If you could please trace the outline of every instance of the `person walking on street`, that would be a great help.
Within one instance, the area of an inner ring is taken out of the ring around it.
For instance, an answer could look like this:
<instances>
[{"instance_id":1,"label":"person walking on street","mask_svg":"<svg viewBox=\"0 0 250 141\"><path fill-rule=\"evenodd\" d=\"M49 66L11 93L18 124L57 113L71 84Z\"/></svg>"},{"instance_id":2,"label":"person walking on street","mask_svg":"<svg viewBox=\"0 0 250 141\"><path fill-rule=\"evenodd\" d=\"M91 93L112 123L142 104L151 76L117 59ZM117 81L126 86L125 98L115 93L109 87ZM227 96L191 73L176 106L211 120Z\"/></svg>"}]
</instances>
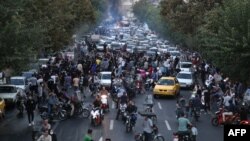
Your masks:
<instances>
[{"instance_id":1,"label":"person walking on street","mask_svg":"<svg viewBox=\"0 0 250 141\"><path fill-rule=\"evenodd\" d=\"M34 125L34 112L36 104L35 103L34 98L33 100L32 96L29 96L29 97L26 103L26 108L28 117L29 125L29 126Z\"/></svg>"},{"instance_id":2,"label":"person walking on street","mask_svg":"<svg viewBox=\"0 0 250 141\"><path fill-rule=\"evenodd\" d=\"M84 140L82 141L93 141L92 136L92 129L88 129L87 133L84 137Z\"/></svg>"}]
</instances>

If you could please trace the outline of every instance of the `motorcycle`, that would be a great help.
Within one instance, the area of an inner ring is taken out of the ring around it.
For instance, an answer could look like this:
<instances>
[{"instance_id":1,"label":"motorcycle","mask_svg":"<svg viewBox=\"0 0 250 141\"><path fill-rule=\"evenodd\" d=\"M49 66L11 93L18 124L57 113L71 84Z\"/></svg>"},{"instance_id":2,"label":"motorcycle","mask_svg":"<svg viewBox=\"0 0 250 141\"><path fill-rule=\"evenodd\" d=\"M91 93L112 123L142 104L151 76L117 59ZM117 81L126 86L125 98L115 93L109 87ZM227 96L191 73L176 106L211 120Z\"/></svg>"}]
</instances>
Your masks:
<instances>
[{"instance_id":1,"label":"motorcycle","mask_svg":"<svg viewBox=\"0 0 250 141\"><path fill-rule=\"evenodd\" d=\"M190 133L183 134L179 134L178 132L174 133L173 134L173 141L192 141L192 139Z\"/></svg>"},{"instance_id":2,"label":"motorcycle","mask_svg":"<svg viewBox=\"0 0 250 141\"><path fill-rule=\"evenodd\" d=\"M127 104L123 103L125 104L120 104L119 111L120 109L120 114L118 114L122 116L122 120L125 121L126 119L126 111L125 111L127 107ZM119 118L119 117L118 116L118 118Z\"/></svg>"},{"instance_id":3,"label":"motorcycle","mask_svg":"<svg viewBox=\"0 0 250 141\"><path fill-rule=\"evenodd\" d=\"M158 129L155 124L154 126L153 124L153 130L151 139L152 137L153 141L165 141L164 137L160 134L159 135ZM145 135L142 133L138 133L140 134L136 134L134 138L135 138L136 141L144 141L145 139Z\"/></svg>"},{"instance_id":4,"label":"motorcycle","mask_svg":"<svg viewBox=\"0 0 250 141\"><path fill-rule=\"evenodd\" d=\"M239 114L235 114L230 116L226 116L225 119L225 121L223 121L223 115L222 117L224 110L223 108L220 108L219 111L215 112L215 118L214 116L211 120L212 125L215 126L227 124L233 124L240 120Z\"/></svg>"},{"instance_id":5,"label":"motorcycle","mask_svg":"<svg viewBox=\"0 0 250 141\"><path fill-rule=\"evenodd\" d=\"M100 108L98 107L92 109L90 114L91 116L91 125L96 126L101 125L103 118L103 116Z\"/></svg>"},{"instance_id":6,"label":"motorcycle","mask_svg":"<svg viewBox=\"0 0 250 141\"><path fill-rule=\"evenodd\" d=\"M130 114L130 115L127 113L125 113L126 121L125 123L126 129L127 134L129 132L131 132L134 127L136 123L134 122L136 122L136 118L137 118L135 113Z\"/></svg>"},{"instance_id":7,"label":"motorcycle","mask_svg":"<svg viewBox=\"0 0 250 141\"><path fill-rule=\"evenodd\" d=\"M147 91L151 89L152 88L154 83L153 84L153 79L147 79L145 85L145 90L147 90Z\"/></svg>"},{"instance_id":8,"label":"motorcycle","mask_svg":"<svg viewBox=\"0 0 250 141\"><path fill-rule=\"evenodd\" d=\"M98 83L93 83L92 85L91 83L89 87L91 91L91 96L94 96L98 94L100 88L100 84Z\"/></svg>"},{"instance_id":9,"label":"motorcycle","mask_svg":"<svg viewBox=\"0 0 250 141\"><path fill-rule=\"evenodd\" d=\"M104 95L104 94L100 96L101 98L101 108L103 111L104 112L109 112L109 108L108 99L108 95Z\"/></svg>"},{"instance_id":10,"label":"motorcycle","mask_svg":"<svg viewBox=\"0 0 250 141\"><path fill-rule=\"evenodd\" d=\"M26 99L23 97L19 97L16 102L17 109L18 109L19 111L18 115L21 116L23 116L23 114L25 107L25 103Z\"/></svg>"},{"instance_id":11,"label":"motorcycle","mask_svg":"<svg viewBox=\"0 0 250 141\"><path fill-rule=\"evenodd\" d=\"M74 110L73 116L78 117L88 118L90 114L90 112L88 108L84 107L84 104L81 102L74 104L75 109ZM63 107L66 111L67 112L67 116L69 117L72 109L71 110L71 105L69 103L65 103L63 106Z\"/></svg>"},{"instance_id":12,"label":"motorcycle","mask_svg":"<svg viewBox=\"0 0 250 141\"><path fill-rule=\"evenodd\" d=\"M40 110L41 115L40 113L40 116L43 120L48 119L51 121L55 119L62 120L68 119L67 118L67 112L64 108L63 110L63 105L64 104L60 103L59 104L58 103L54 109L52 108L53 109L51 113L49 114L48 106L41 106L39 112Z\"/></svg>"},{"instance_id":13,"label":"motorcycle","mask_svg":"<svg viewBox=\"0 0 250 141\"><path fill-rule=\"evenodd\" d=\"M200 115L200 109L198 108L193 108L192 111L193 118L195 121L199 121Z\"/></svg>"}]
</instances>

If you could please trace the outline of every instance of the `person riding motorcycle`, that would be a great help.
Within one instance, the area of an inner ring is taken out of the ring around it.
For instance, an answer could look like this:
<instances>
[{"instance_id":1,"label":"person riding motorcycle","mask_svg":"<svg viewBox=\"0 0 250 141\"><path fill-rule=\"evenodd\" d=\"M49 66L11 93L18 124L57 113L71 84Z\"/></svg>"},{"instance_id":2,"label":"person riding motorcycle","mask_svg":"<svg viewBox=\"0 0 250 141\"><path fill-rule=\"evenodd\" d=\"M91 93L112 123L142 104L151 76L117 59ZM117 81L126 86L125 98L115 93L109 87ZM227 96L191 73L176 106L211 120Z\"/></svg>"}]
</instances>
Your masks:
<instances>
[{"instance_id":1,"label":"person riding motorcycle","mask_svg":"<svg viewBox=\"0 0 250 141\"><path fill-rule=\"evenodd\" d=\"M180 117L180 113L185 113L186 100L185 99L183 96L179 96L181 97L177 100L176 107L177 107L176 110L176 115L178 119Z\"/></svg>"},{"instance_id":2,"label":"person riding motorcycle","mask_svg":"<svg viewBox=\"0 0 250 141\"><path fill-rule=\"evenodd\" d=\"M222 119L224 123L226 120L226 118L225 120L226 116L231 116L235 113L236 109L235 105L234 105L232 100L229 100L229 106L225 108L227 110L222 113Z\"/></svg>"},{"instance_id":3,"label":"person riding motorcycle","mask_svg":"<svg viewBox=\"0 0 250 141\"><path fill-rule=\"evenodd\" d=\"M120 97L118 101L119 101L118 104L120 106L120 104L127 104L128 102L128 97L126 92L125 91L121 97ZM118 106L117 116L116 114L116 118L117 120L121 112L120 107L119 108Z\"/></svg>"},{"instance_id":4,"label":"person riding motorcycle","mask_svg":"<svg viewBox=\"0 0 250 141\"><path fill-rule=\"evenodd\" d=\"M97 95L96 98L93 103L94 108L98 108L99 110L100 115L102 113L101 108L101 103L102 105L101 99L99 95Z\"/></svg>"},{"instance_id":5,"label":"person riding motorcycle","mask_svg":"<svg viewBox=\"0 0 250 141\"><path fill-rule=\"evenodd\" d=\"M133 101L129 101L127 108L125 110L130 117L131 115L131 122L134 126L136 122L136 120L137 118L135 114L137 111L137 105L136 107Z\"/></svg>"},{"instance_id":6,"label":"person riding motorcycle","mask_svg":"<svg viewBox=\"0 0 250 141\"><path fill-rule=\"evenodd\" d=\"M102 90L99 91L101 97L102 94L103 95L108 95L109 92L108 92L104 86L103 85Z\"/></svg>"},{"instance_id":7,"label":"person riding motorcycle","mask_svg":"<svg viewBox=\"0 0 250 141\"><path fill-rule=\"evenodd\" d=\"M191 126L192 125L190 121L188 121L190 120L184 117L184 115L186 114L182 113L181 112L180 117L178 120L178 135L183 135L190 134L189 130L188 129L188 125Z\"/></svg>"},{"instance_id":8,"label":"person riding motorcycle","mask_svg":"<svg viewBox=\"0 0 250 141\"><path fill-rule=\"evenodd\" d=\"M20 107L25 105L24 104L26 100L26 96L19 93L16 95L16 105L19 111L18 115L22 115L23 113L23 111L25 107Z\"/></svg>"},{"instance_id":9,"label":"person riding motorcycle","mask_svg":"<svg viewBox=\"0 0 250 141\"><path fill-rule=\"evenodd\" d=\"M198 95L196 93L194 96L193 94L190 100L191 115L195 113L192 113L196 110L200 111L199 110L201 109L202 105L201 101Z\"/></svg>"}]
</instances>

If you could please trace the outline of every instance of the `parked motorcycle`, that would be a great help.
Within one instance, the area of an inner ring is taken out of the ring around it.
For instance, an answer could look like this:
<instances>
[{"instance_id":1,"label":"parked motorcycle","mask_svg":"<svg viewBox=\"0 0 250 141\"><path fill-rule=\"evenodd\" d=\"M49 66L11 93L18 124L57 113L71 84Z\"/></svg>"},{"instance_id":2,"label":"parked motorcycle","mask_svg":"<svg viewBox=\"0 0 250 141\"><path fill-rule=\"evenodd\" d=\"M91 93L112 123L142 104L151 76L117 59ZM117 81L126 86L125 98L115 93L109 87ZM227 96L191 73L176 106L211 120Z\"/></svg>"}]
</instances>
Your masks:
<instances>
[{"instance_id":1,"label":"parked motorcycle","mask_svg":"<svg viewBox=\"0 0 250 141\"><path fill-rule=\"evenodd\" d=\"M48 119L51 121L55 119L62 120L68 119L67 118L67 112L64 108L63 110L63 105L64 104L61 103L57 104L55 108L52 109L50 115L48 111L48 106L41 106L40 109L41 114L40 115L43 120Z\"/></svg>"},{"instance_id":2,"label":"parked motorcycle","mask_svg":"<svg viewBox=\"0 0 250 141\"><path fill-rule=\"evenodd\" d=\"M225 117L225 121L223 121L223 115L222 117L224 110L223 108L220 108L219 111L215 112L215 117L212 118L211 122L213 126L215 126L227 124L233 124L238 123L236 122L240 120L239 114L235 114L231 116L227 116Z\"/></svg>"},{"instance_id":3,"label":"parked motorcycle","mask_svg":"<svg viewBox=\"0 0 250 141\"><path fill-rule=\"evenodd\" d=\"M90 116L91 114L91 125L96 126L101 125L103 119L103 115L100 108L98 106L97 108L93 108L91 111Z\"/></svg>"}]
</instances>

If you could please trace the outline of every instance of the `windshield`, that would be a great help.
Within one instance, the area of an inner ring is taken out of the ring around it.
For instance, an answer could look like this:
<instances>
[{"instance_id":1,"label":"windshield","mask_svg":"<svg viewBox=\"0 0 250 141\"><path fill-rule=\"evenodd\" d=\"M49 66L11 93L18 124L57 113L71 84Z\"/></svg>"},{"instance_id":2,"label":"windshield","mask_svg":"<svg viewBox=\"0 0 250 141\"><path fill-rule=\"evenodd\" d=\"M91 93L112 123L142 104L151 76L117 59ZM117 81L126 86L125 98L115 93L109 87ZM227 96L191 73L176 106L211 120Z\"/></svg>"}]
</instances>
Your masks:
<instances>
[{"instance_id":1,"label":"windshield","mask_svg":"<svg viewBox=\"0 0 250 141\"><path fill-rule=\"evenodd\" d=\"M192 78L191 74L181 73L180 72L177 76L177 78L186 79L192 79Z\"/></svg>"},{"instance_id":2,"label":"windshield","mask_svg":"<svg viewBox=\"0 0 250 141\"><path fill-rule=\"evenodd\" d=\"M181 64L181 68L191 68L192 66L192 64Z\"/></svg>"},{"instance_id":3,"label":"windshield","mask_svg":"<svg viewBox=\"0 0 250 141\"><path fill-rule=\"evenodd\" d=\"M23 79L11 79L11 84L14 85L25 85L25 83Z\"/></svg>"},{"instance_id":4,"label":"windshield","mask_svg":"<svg viewBox=\"0 0 250 141\"><path fill-rule=\"evenodd\" d=\"M18 90L14 87L8 86L3 86L5 87L0 87L0 93L16 93L17 91Z\"/></svg>"},{"instance_id":5,"label":"windshield","mask_svg":"<svg viewBox=\"0 0 250 141\"><path fill-rule=\"evenodd\" d=\"M160 85L174 85L174 80L164 79L160 79L157 84Z\"/></svg>"},{"instance_id":6,"label":"windshield","mask_svg":"<svg viewBox=\"0 0 250 141\"><path fill-rule=\"evenodd\" d=\"M27 79L31 77L32 77L33 73L31 72L23 72L22 75L23 76Z\"/></svg>"},{"instance_id":7,"label":"windshield","mask_svg":"<svg viewBox=\"0 0 250 141\"><path fill-rule=\"evenodd\" d=\"M102 79L111 79L111 74L103 74L101 78Z\"/></svg>"},{"instance_id":8,"label":"windshield","mask_svg":"<svg viewBox=\"0 0 250 141\"><path fill-rule=\"evenodd\" d=\"M171 55L172 56L180 56L180 53L176 52L172 52Z\"/></svg>"}]
</instances>

